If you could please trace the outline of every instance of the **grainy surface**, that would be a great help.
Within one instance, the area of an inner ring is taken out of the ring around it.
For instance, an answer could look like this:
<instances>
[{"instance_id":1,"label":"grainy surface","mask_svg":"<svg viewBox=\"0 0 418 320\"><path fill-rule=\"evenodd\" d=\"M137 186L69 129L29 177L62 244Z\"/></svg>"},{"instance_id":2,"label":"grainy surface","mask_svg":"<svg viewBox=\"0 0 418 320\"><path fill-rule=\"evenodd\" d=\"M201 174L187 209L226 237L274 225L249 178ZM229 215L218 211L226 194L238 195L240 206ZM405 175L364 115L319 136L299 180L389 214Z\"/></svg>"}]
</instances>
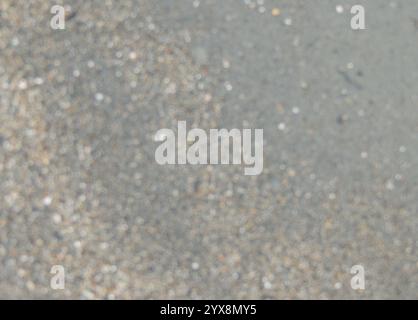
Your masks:
<instances>
[{"instance_id":1,"label":"grainy surface","mask_svg":"<svg viewBox=\"0 0 418 320\"><path fill-rule=\"evenodd\" d=\"M418 298L418 272L417 253L418 235L418 2L414 0L378 1L285 0L117 1L64 1L72 10L64 31L49 28L50 6L63 1L1 0L0 9L0 298L177 298L255 298L351 299L356 298ZM154 134L159 128L175 128L178 120L187 120L189 125L204 128L264 128L264 173L254 177L244 176L240 166L159 166L154 159ZM350 4L365 4L367 30L355 32L350 29ZM366 270L366 290L360 293L350 288L350 267L361 263ZM66 290L54 291L49 286L51 265L64 265L66 272ZM335 7L344 2L344 12L338 14Z\"/></svg>"}]
</instances>

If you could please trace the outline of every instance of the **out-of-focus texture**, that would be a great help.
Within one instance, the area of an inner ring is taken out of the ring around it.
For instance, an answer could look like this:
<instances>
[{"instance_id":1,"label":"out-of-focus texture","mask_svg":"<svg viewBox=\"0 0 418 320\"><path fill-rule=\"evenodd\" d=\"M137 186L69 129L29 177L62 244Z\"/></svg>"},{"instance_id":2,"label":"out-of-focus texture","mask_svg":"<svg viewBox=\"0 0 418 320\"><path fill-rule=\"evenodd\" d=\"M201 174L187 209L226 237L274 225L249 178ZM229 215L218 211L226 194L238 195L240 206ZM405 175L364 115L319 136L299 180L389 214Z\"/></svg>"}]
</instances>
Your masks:
<instances>
[{"instance_id":1,"label":"out-of-focus texture","mask_svg":"<svg viewBox=\"0 0 418 320\"><path fill-rule=\"evenodd\" d=\"M108 0L79 1L1 0L0 13L0 298L306 298L418 298L418 237L418 2L414 0L379 1L289 0L114 1ZM199 128L264 128L264 172L257 177L244 176L241 166L159 166L154 160L154 132L164 127L175 129L179 119ZM357 3L365 5L367 30L354 32L350 27L350 5ZM49 24L53 4L67 4L66 30L52 30ZM350 289L350 267L360 263L366 270L366 289L360 292ZM66 290L50 289L51 265L63 265L66 272Z\"/></svg>"}]
</instances>

